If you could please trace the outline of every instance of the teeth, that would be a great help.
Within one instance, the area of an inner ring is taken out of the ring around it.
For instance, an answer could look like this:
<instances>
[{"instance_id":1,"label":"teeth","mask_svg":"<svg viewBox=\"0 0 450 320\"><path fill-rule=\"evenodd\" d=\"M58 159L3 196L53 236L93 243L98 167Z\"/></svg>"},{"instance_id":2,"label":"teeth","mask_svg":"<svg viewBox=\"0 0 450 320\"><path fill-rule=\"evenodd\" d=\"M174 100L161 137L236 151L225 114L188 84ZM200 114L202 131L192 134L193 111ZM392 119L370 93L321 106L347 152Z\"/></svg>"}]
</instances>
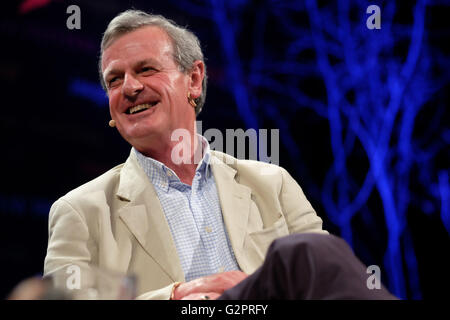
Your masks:
<instances>
[{"instance_id":1,"label":"teeth","mask_svg":"<svg viewBox=\"0 0 450 320\"><path fill-rule=\"evenodd\" d=\"M137 112L141 110L148 109L153 106L151 104L145 103L146 104L141 104L133 107L129 109L129 113L132 114Z\"/></svg>"}]
</instances>

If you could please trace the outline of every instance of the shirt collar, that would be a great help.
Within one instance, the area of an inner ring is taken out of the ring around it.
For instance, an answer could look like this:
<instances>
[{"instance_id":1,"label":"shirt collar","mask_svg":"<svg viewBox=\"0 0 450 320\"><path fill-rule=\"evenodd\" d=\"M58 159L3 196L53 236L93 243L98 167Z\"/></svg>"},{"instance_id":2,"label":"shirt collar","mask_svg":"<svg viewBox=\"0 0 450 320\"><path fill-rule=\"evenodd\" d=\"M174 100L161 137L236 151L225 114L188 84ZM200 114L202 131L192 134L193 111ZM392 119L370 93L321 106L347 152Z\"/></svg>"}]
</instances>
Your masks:
<instances>
[{"instance_id":1,"label":"shirt collar","mask_svg":"<svg viewBox=\"0 0 450 320\"><path fill-rule=\"evenodd\" d=\"M133 149L137 157L138 162L154 186L168 192L170 183L181 183L175 172L163 163L150 157L147 157L133 147ZM197 138L201 143L203 156L197 166L196 171L196 176L194 176L194 180L199 178L199 183L202 183L211 177L211 170L210 166L211 152L209 144L206 138L201 135L197 134Z\"/></svg>"}]
</instances>

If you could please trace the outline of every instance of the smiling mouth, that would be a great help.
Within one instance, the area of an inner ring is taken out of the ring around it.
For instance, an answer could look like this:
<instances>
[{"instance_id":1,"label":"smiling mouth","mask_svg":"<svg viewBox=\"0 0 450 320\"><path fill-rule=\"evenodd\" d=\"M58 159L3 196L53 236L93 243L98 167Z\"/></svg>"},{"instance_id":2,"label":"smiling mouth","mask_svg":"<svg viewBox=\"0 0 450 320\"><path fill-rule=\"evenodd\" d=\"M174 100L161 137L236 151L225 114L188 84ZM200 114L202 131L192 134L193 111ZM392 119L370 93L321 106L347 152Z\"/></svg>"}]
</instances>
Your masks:
<instances>
[{"instance_id":1,"label":"smiling mouth","mask_svg":"<svg viewBox=\"0 0 450 320\"><path fill-rule=\"evenodd\" d=\"M159 102L157 101L150 103L146 103L134 106L127 109L125 113L128 114L135 114L144 111L153 107Z\"/></svg>"}]
</instances>

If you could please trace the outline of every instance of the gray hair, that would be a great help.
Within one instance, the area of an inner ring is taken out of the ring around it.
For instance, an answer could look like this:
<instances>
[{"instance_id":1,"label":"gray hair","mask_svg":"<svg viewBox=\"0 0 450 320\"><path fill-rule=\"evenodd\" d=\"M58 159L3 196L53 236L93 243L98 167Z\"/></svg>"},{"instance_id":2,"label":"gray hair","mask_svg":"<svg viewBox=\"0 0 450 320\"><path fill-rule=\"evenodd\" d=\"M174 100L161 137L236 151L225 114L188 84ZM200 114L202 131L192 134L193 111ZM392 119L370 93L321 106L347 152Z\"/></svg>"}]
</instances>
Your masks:
<instances>
[{"instance_id":1,"label":"gray hair","mask_svg":"<svg viewBox=\"0 0 450 320\"><path fill-rule=\"evenodd\" d=\"M178 25L173 21L166 18L160 15L154 15L138 10L126 10L115 17L109 24L103 35L101 43L101 49L99 61L99 72L101 84L106 92L107 88L103 78L102 69L102 58L104 51L111 45L113 41L125 34L133 31L139 28L147 26L155 26L160 28L165 31L172 40L173 50L173 59L181 71L186 73L191 70L195 61L200 59L204 64L204 59L199 40L194 33ZM205 75L202 84L202 93L199 97L195 99L196 104L195 111L197 116L200 112L205 102L207 85L206 64L205 65Z\"/></svg>"}]
</instances>

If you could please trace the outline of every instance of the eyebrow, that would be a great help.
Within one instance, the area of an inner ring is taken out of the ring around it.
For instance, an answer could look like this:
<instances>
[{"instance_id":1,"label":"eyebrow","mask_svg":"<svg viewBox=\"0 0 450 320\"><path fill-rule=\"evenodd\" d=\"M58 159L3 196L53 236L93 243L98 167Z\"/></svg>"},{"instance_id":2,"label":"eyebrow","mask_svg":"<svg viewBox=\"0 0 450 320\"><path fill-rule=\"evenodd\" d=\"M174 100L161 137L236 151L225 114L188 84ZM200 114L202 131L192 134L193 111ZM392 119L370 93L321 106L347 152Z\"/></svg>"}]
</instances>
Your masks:
<instances>
[{"instance_id":1,"label":"eyebrow","mask_svg":"<svg viewBox=\"0 0 450 320\"><path fill-rule=\"evenodd\" d=\"M137 62L133 65L133 68L138 68L142 66L147 64L151 64L157 66L159 66L159 64L156 60L151 58L146 58L148 59L144 59ZM122 73L122 71L118 69L114 69L114 68L110 70L107 69L104 75L104 78L105 80L112 75L114 75Z\"/></svg>"},{"instance_id":2,"label":"eyebrow","mask_svg":"<svg viewBox=\"0 0 450 320\"><path fill-rule=\"evenodd\" d=\"M134 66L135 67L140 67L147 64L151 64L157 66L159 66L159 63L155 60L151 58L149 58L147 59L141 60L137 62Z\"/></svg>"}]
</instances>

